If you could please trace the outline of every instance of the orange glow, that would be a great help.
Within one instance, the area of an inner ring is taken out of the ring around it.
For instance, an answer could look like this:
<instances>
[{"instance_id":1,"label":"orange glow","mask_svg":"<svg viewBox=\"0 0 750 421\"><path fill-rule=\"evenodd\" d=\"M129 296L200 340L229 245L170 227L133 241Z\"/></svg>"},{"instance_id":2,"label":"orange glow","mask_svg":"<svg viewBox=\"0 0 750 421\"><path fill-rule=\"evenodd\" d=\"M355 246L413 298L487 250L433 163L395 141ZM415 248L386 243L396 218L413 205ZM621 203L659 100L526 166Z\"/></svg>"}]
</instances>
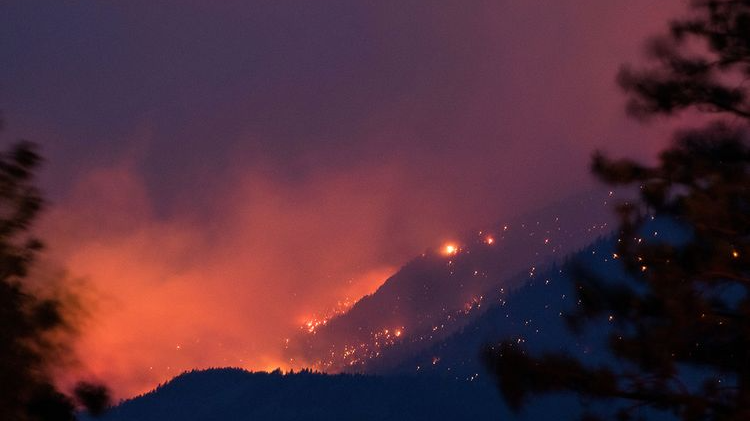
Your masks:
<instances>
[{"instance_id":1,"label":"orange glow","mask_svg":"<svg viewBox=\"0 0 750 421\"><path fill-rule=\"evenodd\" d=\"M734 258L738 258L739 256L739 252L737 250L733 250L732 253L732 257Z\"/></svg>"},{"instance_id":2,"label":"orange glow","mask_svg":"<svg viewBox=\"0 0 750 421\"><path fill-rule=\"evenodd\" d=\"M415 242L411 245L380 235L391 222L390 217L372 203L387 203L393 190L362 189L362 183L380 184L371 168L353 183L350 176L328 176L312 181L305 191L281 185L255 174L239 175L236 183L216 195L208 210L220 216L209 224L199 223L186 203L184 212L164 219L156 216L146 189L137 172L126 165L94 171L79 181L71 193L57 202L40 223L53 264L69 269L72 278L86 280L86 308L92 314L75 349L83 364L75 370L83 377L106 379L117 399L142 393L188 369L233 366L256 370L293 365L284 356L284 338L293 337L304 323L306 331L316 332L331 316L329 309L343 311L364 295L374 292L397 268L404 256L416 254L422 245L435 240L428 229L421 230L426 234L404 234ZM295 369L306 362L293 361Z\"/></svg>"},{"instance_id":3,"label":"orange glow","mask_svg":"<svg viewBox=\"0 0 750 421\"><path fill-rule=\"evenodd\" d=\"M494 244L495 240L492 236L487 236L485 239L485 243L488 245L490 245Z\"/></svg>"},{"instance_id":4,"label":"orange glow","mask_svg":"<svg viewBox=\"0 0 750 421\"><path fill-rule=\"evenodd\" d=\"M458 253L459 249L457 245L453 243L447 243L449 244L444 245L442 249L442 253L447 256L449 256L454 255Z\"/></svg>"},{"instance_id":5,"label":"orange glow","mask_svg":"<svg viewBox=\"0 0 750 421\"><path fill-rule=\"evenodd\" d=\"M429 258L446 264L471 250L452 235L492 224L569 194L566 186L580 186L579 170L588 164L588 155L614 127L623 136L644 139L629 150L649 156L664 145L651 138L621 132L621 95L612 100L611 51L634 51L642 37L618 37L616 50L604 39L591 42L588 30L635 27L650 35L670 13L618 13L600 13L597 7L583 7L563 45L581 46L580 57L607 55L607 60L579 60L606 67L553 65L568 56L553 53L550 70L564 85L535 84L538 75L519 72L496 77L506 66L506 48L495 58L498 35L507 31L502 19L514 19L502 2L498 7L483 5L450 17L450 28L442 28L443 12L426 13L426 25L411 25L411 15L390 17L390 8L361 9L366 20L363 34L377 33L378 52L365 54L303 39L301 46L321 44L345 62L322 63L324 72L299 66L311 80L286 71L285 64L300 62L318 66L317 55L292 57L272 51L269 71L260 70L261 95L246 95L260 85L227 64L228 77L203 77L208 85L163 90L177 97L136 96L123 107L106 107L108 113L47 119L32 115L37 103L20 104L25 122L11 130L51 144L42 150L52 165L42 172L54 189L54 202L36 228L47 245L50 258L74 278L88 281L84 305L92 315L77 347L85 371L111 384L115 400L148 390L187 369L226 366L260 369L278 366L284 359L283 338L299 336L307 322L325 320L331 307L347 297L354 301L375 290L392 271L429 247ZM582 92L581 104L591 109L564 107L569 98L564 94L549 110L565 127L527 127L540 114L534 98L547 98L550 92ZM547 33L531 30L528 45L547 46ZM492 231L504 247L503 235L523 228L500 225ZM84 88L72 103L97 104ZM559 134L551 147L534 139L547 139L546 129ZM82 131L97 139L96 145L76 142ZM389 74L423 82L415 84L392 81ZM485 231L470 242L490 252L494 249L481 244ZM409 324L401 335L409 340L418 333ZM206 70L173 68L186 73L175 81ZM333 28L310 33L317 36L343 33ZM110 117L119 117L116 131L106 128ZM83 85L73 77L65 92ZM274 6L271 15L284 18L283 10ZM157 85L162 80L162 69L154 69ZM583 82L594 84L582 91L574 83ZM519 105L514 94L533 101ZM416 27L415 38L399 44ZM520 48L519 59L528 56L529 48ZM445 66L433 66L435 52ZM386 273L383 277L368 276L373 270ZM110 99L110 89L96 89ZM312 20L300 28L317 28ZM527 16L520 5L512 11ZM340 67L346 80L337 82ZM372 81L363 86L349 80Z\"/></svg>"}]
</instances>

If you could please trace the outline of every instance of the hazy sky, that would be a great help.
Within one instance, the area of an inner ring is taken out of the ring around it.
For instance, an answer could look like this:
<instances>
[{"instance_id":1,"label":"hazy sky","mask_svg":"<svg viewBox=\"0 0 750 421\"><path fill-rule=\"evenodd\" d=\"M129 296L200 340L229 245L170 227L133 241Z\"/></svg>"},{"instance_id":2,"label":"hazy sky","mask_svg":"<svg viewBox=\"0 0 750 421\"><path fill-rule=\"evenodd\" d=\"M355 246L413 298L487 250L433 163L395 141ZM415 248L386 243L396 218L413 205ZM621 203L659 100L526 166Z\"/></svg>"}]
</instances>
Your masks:
<instances>
[{"instance_id":1,"label":"hazy sky","mask_svg":"<svg viewBox=\"0 0 750 421\"><path fill-rule=\"evenodd\" d=\"M41 181L53 203L40 228L56 261L89 283L94 316L81 344L89 371L110 380L118 397L141 392L187 368L230 365L262 370L280 365L280 345L306 317L373 290L403 261L459 232L511 216L589 187L588 158L597 147L619 155L650 157L664 144L666 128L640 125L626 118L614 78L621 63L638 61L645 37L658 31L683 8L683 1L615 0L285 1L243 1L147 0L111 1L5 0L0 7L0 105L6 124L3 142L22 137L41 143L47 162Z\"/></svg>"}]
</instances>

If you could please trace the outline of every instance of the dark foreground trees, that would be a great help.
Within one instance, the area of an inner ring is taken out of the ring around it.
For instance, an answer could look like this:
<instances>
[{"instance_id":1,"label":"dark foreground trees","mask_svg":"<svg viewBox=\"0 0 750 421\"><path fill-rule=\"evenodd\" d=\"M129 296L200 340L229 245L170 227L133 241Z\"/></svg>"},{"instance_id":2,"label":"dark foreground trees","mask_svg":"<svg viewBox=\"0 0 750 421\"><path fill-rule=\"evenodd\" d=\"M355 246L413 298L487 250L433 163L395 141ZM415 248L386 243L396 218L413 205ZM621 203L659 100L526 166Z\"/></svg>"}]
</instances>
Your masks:
<instances>
[{"instance_id":1,"label":"dark foreground trees","mask_svg":"<svg viewBox=\"0 0 750 421\"><path fill-rule=\"evenodd\" d=\"M667 413L680 420L750 420L750 129L750 0L693 1L689 18L673 22L668 35L654 39L648 49L655 66L644 70L623 69L618 82L630 94L629 111L640 118L674 114L683 110L718 119L702 128L677 132L672 146L661 154L658 165L651 167L627 160L610 160L599 154L593 158L593 172L607 184L639 187L640 199L619 207L620 227L617 251L630 280L621 284L578 269L576 287L581 306L567 317L573 328L581 328L611 316L615 326L608 333L608 347L613 356L610 365L594 366L566 354L531 355L511 341L485 349L484 360L495 375L502 393L511 407L518 409L535 393L573 392L589 400L607 402L611 410L583 415L589 419L608 417L625 420ZM676 222L687 236L685 242L642 241L642 232L653 215Z\"/></svg>"},{"instance_id":2,"label":"dark foreground trees","mask_svg":"<svg viewBox=\"0 0 750 421\"><path fill-rule=\"evenodd\" d=\"M71 397L60 392L54 385L51 372L55 365L61 363L70 351L69 343L72 326L67 312L65 300L48 290L48 285L33 285L29 275L36 256L42 244L30 234L30 229L43 205L42 197L34 184L34 177L40 158L32 144L21 142L0 155L0 419L9 421L74 420L77 405L88 408L91 413L101 412L108 404L108 392L103 386L86 383L79 383Z\"/></svg>"}]
</instances>

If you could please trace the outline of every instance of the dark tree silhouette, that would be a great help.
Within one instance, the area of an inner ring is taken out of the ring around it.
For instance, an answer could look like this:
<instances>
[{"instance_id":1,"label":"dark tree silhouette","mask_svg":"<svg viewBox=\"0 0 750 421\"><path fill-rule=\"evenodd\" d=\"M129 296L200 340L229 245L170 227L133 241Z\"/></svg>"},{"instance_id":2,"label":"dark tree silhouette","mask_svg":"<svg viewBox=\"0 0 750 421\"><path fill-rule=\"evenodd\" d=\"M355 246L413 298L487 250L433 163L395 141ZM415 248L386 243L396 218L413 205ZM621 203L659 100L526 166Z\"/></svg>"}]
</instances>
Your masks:
<instances>
[{"instance_id":1,"label":"dark tree silhouette","mask_svg":"<svg viewBox=\"0 0 750 421\"><path fill-rule=\"evenodd\" d=\"M41 159L32 143L21 142L0 155L0 419L9 421L74 420L77 405L85 407L92 413L100 413L109 403L108 391L103 386L81 382L70 397L56 389L50 371L68 351L71 328L64 301L52 294L45 294L31 285L30 271L42 244L30 234L30 229L44 204L41 194L34 184L34 176Z\"/></svg>"},{"instance_id":2,"label":"dark tree silhouette","mask_svg":"<svg viewBox=\"0 0 750 421\"><path fill-rule=\"evenodd\" d=\"M613 417L619 420L633 419L637 408L641 417L665 413L682 420L750 420L750 156L749 135L750 105L747 81L750 77L750 0L693 1L689 18L672 22L670 34L652 40L648 50L656 65L644 70L622 69L618 80L631 97L627 109L639 118L674 114L686 108L712 114L720 119L702 128L677 132L673 145L662 153L658 165L650 167L628 160L611 160L598 153L594 156L592 170L601 180L612 185L637 186L640 190L639 199L619 206L620 228L617 252L629 277L626 282L614 282L579 267L576 273L576 288L580 304L567 318L575 332L610 316L614 322L607 339L612 363L594 366L569 354L552 353L534 356L510 341L484 349L484 361L494 375L505 399L512 408L520 409L531 394L571 391L594 402L607 402L608 409L583 413L586 420ZM685 235L686 241L646 241L641 235L652 216L678 224Z\"/></svg>"}]
</instances>

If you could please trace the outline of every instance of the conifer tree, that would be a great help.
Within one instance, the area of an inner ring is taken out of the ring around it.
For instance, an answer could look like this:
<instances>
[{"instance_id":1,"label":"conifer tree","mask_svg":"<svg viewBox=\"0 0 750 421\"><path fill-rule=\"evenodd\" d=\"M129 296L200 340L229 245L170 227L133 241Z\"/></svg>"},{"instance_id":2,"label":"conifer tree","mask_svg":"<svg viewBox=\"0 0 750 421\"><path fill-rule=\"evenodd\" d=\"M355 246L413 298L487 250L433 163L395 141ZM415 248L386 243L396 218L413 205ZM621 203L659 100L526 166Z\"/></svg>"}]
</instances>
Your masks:
<instances>
[{"instance_id":1,"label":"conifer tree","mask_svg":"<svg viewBox=\"0 0 750 421\"><path fill-rule=\"evenodd\" d=\"M581 305L566 318L575 332L590 326L594 321L611 317L614 321L606 343L614 363L595 367L569 354L557 353L534 355L510 341L484 349L484 358L510 407L517 410L527 403L529 395L571 391L589 400L619 403L610 413L585 413L583 418L628 420L666 412L681 420L750 420L750 142L750 0L703 0L692 2L689 17L671 22L669 34L652 39L647 48L652 65L644 69L622 68L618 81L629 95L628 112L640 119L702 115L713 120L702 128L678 131L671 146L662 152L657 165L648 166L626 159L612 160L596 152L591 169L598 178L611 185L638 187L639 198L619 206L619 239L616 251L631 281L621 284L581 268L575 271L575 286ZM687 239L680 243L645 241L640 236L651 215L673 221L684 229Z\"/></svg>"},{"instance_id":2,"label":"conifer tree","mask_svg":"<svg viewBox=\"0 0 750 421\"><path fill-rule=\"evenodd\" d=\"M93 414L99 413L109 404L108 392L104 386L88 383L79 383L70 397L57 390L50 371L69 352L71 324L63 300L55 295L42 293L31 285L31 270L42 243L30 234L30 230L44 204L41 194L34 184L34 176L41 159L32 143L21 142L0 155L0 419L10 421L41 421L74 420L77 406L85 407Z\"/></svg>"}]
</instances>

